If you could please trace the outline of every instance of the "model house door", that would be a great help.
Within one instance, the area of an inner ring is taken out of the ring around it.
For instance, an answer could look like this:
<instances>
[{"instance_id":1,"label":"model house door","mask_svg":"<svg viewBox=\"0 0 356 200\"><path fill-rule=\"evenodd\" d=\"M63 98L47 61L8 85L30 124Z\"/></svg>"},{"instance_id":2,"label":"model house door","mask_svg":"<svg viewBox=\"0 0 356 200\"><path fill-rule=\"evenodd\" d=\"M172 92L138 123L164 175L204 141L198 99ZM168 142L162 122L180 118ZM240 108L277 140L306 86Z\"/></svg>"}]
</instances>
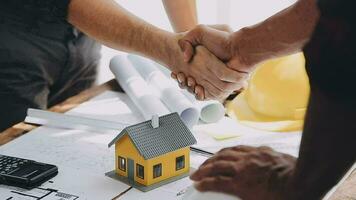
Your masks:
<instances>
[{"instance_id":1,"label":"model house door","mask_svg":"<svg viewBox=\"0 0 356 200\"><path fill-rule=\"evenodd\" d=\"M132 159L128 158L128 178L130 183L134 183L134 161Z\"/></svg>"}]
</instances>

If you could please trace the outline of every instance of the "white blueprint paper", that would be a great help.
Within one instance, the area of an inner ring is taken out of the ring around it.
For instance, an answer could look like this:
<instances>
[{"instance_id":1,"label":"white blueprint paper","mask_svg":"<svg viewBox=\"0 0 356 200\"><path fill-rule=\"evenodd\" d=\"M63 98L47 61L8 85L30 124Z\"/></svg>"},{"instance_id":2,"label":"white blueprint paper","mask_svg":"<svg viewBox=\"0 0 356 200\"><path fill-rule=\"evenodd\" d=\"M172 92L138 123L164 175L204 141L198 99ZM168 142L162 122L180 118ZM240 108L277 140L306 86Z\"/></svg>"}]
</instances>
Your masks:
<instances>
[{"instance_id":1,"label":"white blueprint paper","mask_svg":"<svg viewBox=\"0 0 356 200\"><path fill-rule=\"evenodd\" d=\"M56 189L60 193L79 197L78 200L86 199L89 200L111 200L113 197L126 190L128 186L105 176L104 173L113 170L115 166L114 148L107 148L107 144L116 136L116 133L100 133L77 130L67 130L42 127L32 131L9 143L0 147L0 153L7 155L26 158L54 164L59 167L59 174L53 179L53 183L47 183L40 187L45 188ZM300 133L273 133L257 130L240 125L233 120L225 117L217 123L196 125L193 131L198 142L197 147L201 148L207 151L216 152L222 148L241 144L254 146L263 145L271 146L277 150L295 155L298 151L300 138ZM73 115L79 115L99 119L134 124L142 121L143 118L132 101L126 94L114 92L106 92L101 95L68 112ZM128 200L132 199L145 200L167 199L168 200L181 199L182 196L180 192L187 188L191 184L190 179L186 178L147 193L145 193L132 189L118 199ZM239 134L239 137L222 141L217 141L206 132L213 131L217 134L226 132ZM207 158L191 152L191 166L196 168ZM13 188L8 188L4 186L0 186L0 199L7 199ZM50 198L42 200L59 200Z\"/></svg>"},{"instance_id":2,"label":"white blueprint paper","mask_svg":"<svg viewBox=\"0 0 356 200\"><path fill-rule=\"evenodd\" d=\"M64 200L109 200L129 188L129 186L120 182L113 180L102 175L97 175L87 172L80 170L67 169L64 167L60 167L58 175L42 185L40 187L29 190L19 188L0 185L0 199L3 200Z\"/></svg>"},{"instance_id":3,"label":"white blueprint paper","mask_svg":"<svg viewBox=\"0 0 356 200\"><path fill-rule=\"evenodd\" d=\"M42 162L54 164L59 167L59 174L48 182L44 184L39 188L28 191L17 188L0 185L0 199L23 200L64 200L57 197L62 196L77 200L111 200L111 199L129 188L129 186L105 176L105 173L115 168L115 155L114 148L108 148L107 145L121 130L116 133L111 133L91 132L80 130L74 130L58 129L46 127L40 127L0 147L0 153L6 155L36 160ZM106 92L94 98L89 101L82 104L78 107L68 112L68 114L84 116L96 119L133 124L141 122L143 118L126 94L115 92ZM154 200L158 197L169 200L178 199L177 193L191 185L189 178L185 178L172 184L157 189L149 193L143 193L133 189L119 199L131 199L135 197L139 197L135 199ZM206 158L199 155L191 155L191 167L198 167ZM49 193L53 190L57 190L44 198L41 196ZM27 194L32 194L38 198L28 197Z\"/></svg>"},{"instance_id":4,"label":"white blueprint paper","mask_svg":"<svg viewBox=\"0 0 356 200\"><path fill-rule=\"evenodd\" d=\"M235 146L238 145L261 146L268 146L278 151L292 155L297 157L299 149L301 138L301 132L271 132L254 129L240 124L234 120L225 116L224 118L217 123L209 124L204 124L194 127L194 134L198 142L195 146L200 149L210 152L215 153L222 149L222 148ZM211 132L212 130L216 135L229 133L238 135L238 137L231 137L231 139L224 140L218 141L212 137L207 137L207 132Z\"/></svg>"}]
</instances>

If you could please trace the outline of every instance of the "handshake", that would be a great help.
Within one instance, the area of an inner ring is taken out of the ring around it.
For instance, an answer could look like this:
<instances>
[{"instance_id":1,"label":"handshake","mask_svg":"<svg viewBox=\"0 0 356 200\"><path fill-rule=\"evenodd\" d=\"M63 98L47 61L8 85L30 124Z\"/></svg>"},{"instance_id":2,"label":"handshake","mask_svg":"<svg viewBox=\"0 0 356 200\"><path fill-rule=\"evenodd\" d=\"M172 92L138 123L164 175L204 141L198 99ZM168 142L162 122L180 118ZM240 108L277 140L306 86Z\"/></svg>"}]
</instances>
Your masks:
<instances>
[{"instance_id":1,"label":"handshake","mask_svg":"<svg viewBox=\"0 0 356 200\"><path fill-rule=\"evenodd\" d=\"M185 88L196 96L197 99L202 100L216 99L217 100L223 100L235 91L241 89L244 85L253 67L254 63L248 60L241 52L239 46L239 40L242 40L243 29L237 32L233 33L229 27L224 25L218 25L212 26L200 25L195 28L185 33L178 34L176 38L179 45L179 55L172 57L171 60L174 60L170 67L172 71L171 77L178 81L180 87Z\"/></svg>"}]
</instances>

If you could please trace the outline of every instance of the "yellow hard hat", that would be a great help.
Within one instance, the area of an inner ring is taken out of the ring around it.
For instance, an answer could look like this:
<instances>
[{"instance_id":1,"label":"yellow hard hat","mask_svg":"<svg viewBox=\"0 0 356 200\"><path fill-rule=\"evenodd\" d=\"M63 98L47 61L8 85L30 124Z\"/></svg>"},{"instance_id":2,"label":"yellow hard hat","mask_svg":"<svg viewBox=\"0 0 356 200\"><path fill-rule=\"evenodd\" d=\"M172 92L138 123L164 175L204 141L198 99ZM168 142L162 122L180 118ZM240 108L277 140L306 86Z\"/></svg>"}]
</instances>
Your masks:
<instances>
[{"instance_id":1,"label":"yellow hard hat","mask_svg":"<svg viewBox=\"0 0 356 200\"><path fill-rule=\"evenodd\" d=\"M310 90L308 77L305 70L305 59L303 53L299 53L267 61L258 66L256 70L251 75L249 82L248 88L239 95L232 101L227 104L227 113L230 117L234 118L247 125L266 130L275 131L287 131L300 130L302 127Z\"/></svg>"}]
</instances>

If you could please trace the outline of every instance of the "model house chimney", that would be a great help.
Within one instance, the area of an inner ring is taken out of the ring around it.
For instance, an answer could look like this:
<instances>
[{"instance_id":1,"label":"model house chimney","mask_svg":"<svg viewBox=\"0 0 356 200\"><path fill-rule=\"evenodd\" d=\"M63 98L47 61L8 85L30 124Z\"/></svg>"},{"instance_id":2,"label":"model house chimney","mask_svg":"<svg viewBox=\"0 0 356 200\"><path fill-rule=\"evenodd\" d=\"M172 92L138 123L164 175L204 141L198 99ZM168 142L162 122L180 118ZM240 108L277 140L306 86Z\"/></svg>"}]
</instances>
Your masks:
<instances>
[{"instance_id":1,"label":"model house chimney","mask_svg":"<svg viewBox=\"0 0 356 200\"><path fill-rule=\"evenodd\" d=\"M152 116L151 124L153 128L158 128L159 126L159 117L157 114Z\"/></svg>"}]
</instances>

